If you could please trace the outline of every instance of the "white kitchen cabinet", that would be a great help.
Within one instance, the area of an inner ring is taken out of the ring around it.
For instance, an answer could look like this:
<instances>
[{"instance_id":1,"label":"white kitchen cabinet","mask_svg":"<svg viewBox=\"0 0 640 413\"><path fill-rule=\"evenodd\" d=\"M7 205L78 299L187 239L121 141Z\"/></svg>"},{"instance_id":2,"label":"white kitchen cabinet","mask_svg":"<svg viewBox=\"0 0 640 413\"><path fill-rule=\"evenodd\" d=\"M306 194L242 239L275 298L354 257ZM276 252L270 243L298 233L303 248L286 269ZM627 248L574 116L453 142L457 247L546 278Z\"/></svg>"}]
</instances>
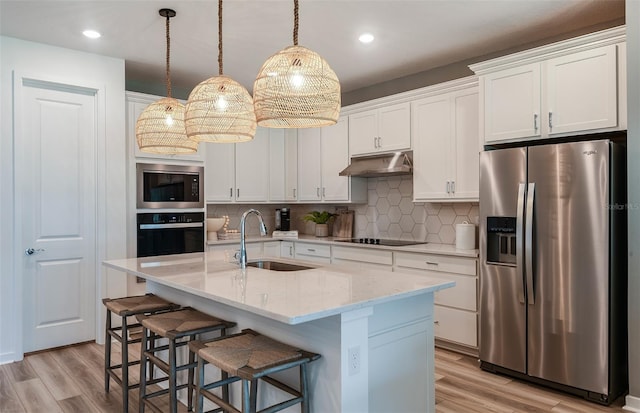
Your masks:
<instances>
[{"instance_id":1,"label":"white kitchen cabinet","mask_svg":"<svg viewBox=\"0 0 640 413\"><path fill-rule=\"evenodd\" d=\"M626 128L626 48L623 28L613 28L472 65L471 69L480 76L481 88L481 129L483 144L493 144L622 130Z\"/></svg>"},{"instance_id":2,"label":"white kitchen cabinet","mask_svg":"<svg viewBox=\"0 0 640 413\"><path fill-rule=\"evenodd\" d=\"M484 84L484 140L488 143L504 140L540 137L541 133L541 80L541 70L539 62L488 74L481 79Z\"/></svg>"},{"instance_id":3,"label":"white kitchen cabinet","mask_svg":"<svg viewBox=\"0 0 640 413\"><path fill-rule=\"evenodd\" d=\"M321 201L321 195L322 178L321 169L321 133L320 128L307 128L298 130L298 140L297 144L298 150L298 200L303 201Z\"/></svg>"},{"instance_id":4,"label":"white kitchen cabinet","mask_svg":"<svg viewBox=\"0 0 640 413\"><path fill-rule=\"evenodd\" d=\"M295 242L289 241L281 241L280 244L280 256L284 258L293 259L295 258Z\"/></svg>"},{"instance_id":5,"label":"white kitchen cabinet","mask_svg":"<svg viewBox=\"0 0 640 413\"><path fill-rule=\"evenodd\" d=\"M545 64L547 116L549 135L614 127L618 124L617 109L617 52L615 44L548 60Z\"/></svg>"},{"instance_id":6,"label":"white kitchen cabinet","mask_svg":"<svg viewBox=\"0 0 640 413\"><path fill-rule=\"evenodd\" d=\"M262 254L264 257L268 257L277 258L281 257L281 241L263 241Z\"/></svg>"},{"instance_id":7,"label":"white kitchen cabinet","mask_svg":"<svg viewBox=\"0 0 640 413\"><path fill-rule=\"evenodd\" d=\"M479 156L480 146L478 136L478 89L474 82L456 81L450 85L465 86L457 90L442 93L412 102L412 136L414 136L414 151L413 194L415 202L454 201L477 201L479 196ZM439 87L440 91L447 89Z\"/></svg>"},{"instance_id":8,"label":"white kitchen cabinet","mask_svg":"<svg viewBox=\"0 0 640 413\"><path fill-rule=\"evenodd\" d=\"M321 151L322 199L326 201L349 201L349 188L350 178L345 176L339 176L339 174L349 163L349 158L348 118L342 118L334 125L326 127L321 129Z\"/></svg>"},{"instance_id":9,"label":"white kitchen cabinet","mask_svg":"<svg viewBox=\"0 0 640 413\"><path fill-rule=\"evenodd\" d=\"M269 141L269 129L259 127L253 140L236 144L224 143L208 143L200 145L207 145L205 169L205 188L207 202L266 202L269 198L269 156L270 152Z\"/></svg>"},{"instance_id":10,"label":"white kitchen cabinet","mask_svg":"<svg viewBox=\"0 0 640 413\"><path fill-rule=\"evenodd\" d=\"M366 180L361 178L340 177L338 173L349 164L348 149L348 118L342 118L334 125L321 128L310 128L298 130L298 201L346 202L361 203L366 202Z\"/></svg>"},{"instance_id":11,"label":"white kitchen cabinet","mask_svg":"<svg viewBox=\"0 0 640 413\"><path fill-rule=\"evenodd\" d=\"M328 244L319 244L304 242L296 242L295 249L295 258L297 259L315 262L323 264L331 264L331 246Z\"/></svg>"},{"instance_id":12,"label":"white kitchen cabinet","mask_svg":"<svg viewBox=\"0 0 640 413\"><path fill-rule=\"evenodd\" d=\"M192 154L174 155L149 153L140 151L137 144L135 133L135 126L138 118L143 111L152 103L165 97L126 91L127 120L127 133L130 142L129 146L133 154L137 158L150 158L170 160L191 161L198 161L203 162L205 159L203 144L199 145L197 153ZM185 104L185 102L180 103Z\"/></svg>"},{"instance_id":13,"label":"white kitchen cabinet","mask_svg":"<svg viewBox=\"0 0 640 413\"><path fill-rule=\"evenodd\" d=\"M205 156L205 188L206 202L231 202L235 200L235 144L221 143L201 143L200 146L207 146Z\"/></svg>"},{"instance_id":14,"label":"white kitchen cabinet","mask_svg":"<svg viewBox=\"0 0 640 413\"><path fill-rule=\"evenodd\" d=\"M434 329L438 345L477 355L478 345L478 283L477 260L473 258L438 255L422 253L394 252L394 272L406 272L437 277L456 282L456 287L436 292L434 296Z\"/></svg>"},{"instance_id":15,"label":"white kitchen cabinet","mask_svg":"<svg viewBox=\"0 0 640 413\"><path fill-rule=\"evenodd\" d=\"M296 129L285 129L284 133L285 145L285 160L284 158L285 173L284 177L285 183L285 201L298 201L298 196L297 192L298 184L298 137Z\"/></svg>"},{"instance_id":16,"label":"white kitchen cabinet","mask_svg":"<svg viewBox=\"0 0 640 413\"><path fill-rule=\"evenodd\" d=\"M286 197L286 162L285 129L269 129L269 183L268 188L269 192L268 201L285 201Z\"/></svg>"},{"instance_id":17,"label":"white kitchen cabinet","mask_svg":"<svg viewBox=\"0 0 640 413\"><path fill-rule=\"evenodd\" d=\"M354 156L394 151L407 150L411 148L410 113L410 105L408 102L393 104L349 115L349 156Z\"/></svg>"},{"instance_id":18,"label":"white kitchen cabinet","mask_svg":"<svg viewBox=\"0 0 640 413\"><path fill-rule=\"evenodd\" d=\"M390 270L393 263L393 252L389 250L372 249L357 247L347 247L332 245L332 264L355 264L361 267Z\"/></svg>"}]
</instances>

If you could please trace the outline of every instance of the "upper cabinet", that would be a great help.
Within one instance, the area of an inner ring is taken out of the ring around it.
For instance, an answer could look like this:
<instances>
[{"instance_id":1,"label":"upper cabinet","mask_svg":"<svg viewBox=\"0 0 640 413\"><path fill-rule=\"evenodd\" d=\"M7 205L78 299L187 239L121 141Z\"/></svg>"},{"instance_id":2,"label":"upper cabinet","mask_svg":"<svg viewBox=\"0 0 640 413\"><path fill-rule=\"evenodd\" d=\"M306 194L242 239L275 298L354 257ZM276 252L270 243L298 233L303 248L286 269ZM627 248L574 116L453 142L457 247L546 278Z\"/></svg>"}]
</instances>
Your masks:
<instances>
[{"instance_id":1,"label":"upper cabinet","mask_svg":"<svg viewBox=\"0 0 640 413\"><path fill-rule=\"evenodd\" d=\"M170 160L191 161L205 161L204 151L202 149L204 145L199 145L198 151L194 154L182 155L173 155L148 153L140 151L137 144L135 134L135 126L138 118L142 112L146 109L148 105L164 97L133 92L126 92L126 101L127 111L126 115L127 121L127 133L129 142L130 152L137 158L149 158ZM180 102L184 104L186 102Z\"/></svg>"},{"instance_id":2,"label":"upper cabinet","mask_svg":"<svg viewBox=\"0 0 640 413\"><path fill-rule=\"evenodd\" d=\"M354 202L352 203L366 202L366 180L359 178L354 178L339 176L339 172L349 164L349 141L348 118L342 118L334 125L321 128L298 129L298 177L299 201Z\"/></svg>"},{"instance_id":3,"label":"upper cabinet","mask_svg":"<svg viewBox=\"0 0 640 413\"><path fill-rule=\"evenodd\" d=\"M414 202L479 201L479 157L480 145L478 135L478 94L477 79L473 77L445 83L433 88L431 93L425 90L427 97L411 102L411 109L414 162L413 183Z\"/></svg>"},{"instance_id":4,"label":"upper cabinet","mask_svg":"<svg viewBox=\"0 0 640 413\"><path fill-rule=\"evenodd\" d=\"M269 184L270 130L259 127L253 140L236 144L226 143L208 143L200 145L207 145L206 152L205 175L205 190L207 202L266 202L269 198Z\"/></svg>"},{"instance_id":5,"label":"upper cabinet","mask_svg":"<svg viewBox=\"0 0 640 413\"><path fill-rule=\"evenodd\" d=\"M621 130L626 129L626 47L624 41L624 28L614 28L470 66L480 76L481 130L483 142L489 144Z\"/></svg>"},{"instance_id":6,"label":"upper cabinet","mask_svg":"<svg viewBox=\"0 0 640 413\"><path fill-rule=\"evenodd\" d=\"M348 121L349 155L354 156L411 149L410 118L410 102L387 105L382 107L351 114Z\"/></svg>"}]
</instances>

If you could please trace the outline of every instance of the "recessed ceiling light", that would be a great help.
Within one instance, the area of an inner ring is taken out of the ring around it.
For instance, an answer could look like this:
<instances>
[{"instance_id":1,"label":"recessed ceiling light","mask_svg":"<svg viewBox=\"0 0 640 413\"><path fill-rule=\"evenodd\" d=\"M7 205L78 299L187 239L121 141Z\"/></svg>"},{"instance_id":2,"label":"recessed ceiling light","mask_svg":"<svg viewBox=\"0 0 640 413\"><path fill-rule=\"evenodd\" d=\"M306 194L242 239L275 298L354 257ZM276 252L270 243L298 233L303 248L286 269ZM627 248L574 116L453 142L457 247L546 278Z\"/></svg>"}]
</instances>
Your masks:
<instances>
[{"instance_id":1,"label":"recessed ceiling light","mask_svg":"<svg viewBox=\"0 0 640 413\"><path fill-rule=\"evenodd\" d=\"M366 44L370 43L374 40L374 36L370 33L364 33L359 36L359 41L362 43Z\"/></svg>"},{"instance_id":2,"label":"recessed ceiling light","mask_svg":"<svg viewBox=\"0 0 640 413\"><path fill-rule=\"evenodd\" d=\"M83 30L83 35L91 39L96 39L101 37L101 34L98 32L94 30L85 30L84 32Z\"/></svg>"}]
</instances>

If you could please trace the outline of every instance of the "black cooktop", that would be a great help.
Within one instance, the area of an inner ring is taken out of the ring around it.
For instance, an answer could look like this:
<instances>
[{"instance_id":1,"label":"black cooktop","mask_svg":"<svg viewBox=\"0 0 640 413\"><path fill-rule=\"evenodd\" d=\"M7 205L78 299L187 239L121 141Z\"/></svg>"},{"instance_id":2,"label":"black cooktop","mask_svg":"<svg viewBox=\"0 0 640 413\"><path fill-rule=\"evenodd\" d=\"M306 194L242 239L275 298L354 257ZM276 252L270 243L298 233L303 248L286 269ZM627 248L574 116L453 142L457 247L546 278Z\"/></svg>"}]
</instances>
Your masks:
<instances>
[{"instance_id":1,"label":"black cooktop","mask_svg":"<svg viewBox=\"0 0 640 413\"><path fill-rule=\"evenodd\" d=\"M426 242L406 240L393 240L389 239L369 238L353 238L349 239L337 239L334 241L341 242L353 243L364 244L376 245L387 246L404 246L421 244L425 244Z\"/></svg>"}]
</instances>

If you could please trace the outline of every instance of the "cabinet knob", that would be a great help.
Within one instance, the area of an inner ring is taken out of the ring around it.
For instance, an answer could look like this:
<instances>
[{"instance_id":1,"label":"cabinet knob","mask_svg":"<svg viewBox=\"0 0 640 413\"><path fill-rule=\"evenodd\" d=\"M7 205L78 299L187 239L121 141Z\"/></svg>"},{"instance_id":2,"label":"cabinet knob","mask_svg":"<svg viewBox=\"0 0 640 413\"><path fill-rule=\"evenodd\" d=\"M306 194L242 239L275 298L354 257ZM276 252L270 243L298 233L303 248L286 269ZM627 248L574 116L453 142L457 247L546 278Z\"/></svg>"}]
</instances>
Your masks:
<instances>
[{"instance_id":1,"label":"cabinet knob","mask_svg":"<svg viewBox=\"0 0 640 413\"><path fill-rule=\"evenodd\" d=\"M449 193L450 193L450 181L447 181L446 184L446 192Z\"/></svg>"},{"instance_id":2,"label":"cabinet knob","mask_svg":"<svg viewBox=\"0 0 640 413\"><path fill-rule=\"evenodd\" d=\"M321 188L317 187L317 192L316 190L317 194L317 197L320 198L320 189Z\"/></svg>"},{"instance_id":3,"label":"cabinet knob","mask_svg":"<svg viewBox=\"0 0 640 413\"><path fill-rule=\"evenodd\" d=\"M323 187L322 192L322 196L323 198L326 197L326 187Z\"/></svg>"},{"instance_id":4,"label":"cabinet knob","mask_svg":"<svg viewBox=\"0 0 640 413\"><path fill-rule=\"evenodd\" d=\"M553 114L550 110L549 115L549 129L552 129L552 116Z\"/></svg>"},{"instance_id":5,"label":"cabinet knob","mask_svg":"<svg viewBox=\"0 0 640 413\"><path fill-rule=\"evenodd\" d=\"M295 200L296 196L296 190L294 187L293 192L293 197Z\"/></svg>"},{"instance_id":6,"label":"cabinet knob","mask_svg":"<svg viewBox=\"0 0 640 413\"><path fill-rule=\"evenodd\" d=\"M455 181L451 181L451 193L455 193Z\"/></svg>"},{"instance_id":7,"label":"cabinet knob","mask_svg":"<svg viewBox=\"0 0 640 413\"><path fill-rule=\"evenodd\" d=\"M533 116L534 124L534 130L537 131L538 129L538 115L536 112Z\"/></svg>"}]
</instances>

